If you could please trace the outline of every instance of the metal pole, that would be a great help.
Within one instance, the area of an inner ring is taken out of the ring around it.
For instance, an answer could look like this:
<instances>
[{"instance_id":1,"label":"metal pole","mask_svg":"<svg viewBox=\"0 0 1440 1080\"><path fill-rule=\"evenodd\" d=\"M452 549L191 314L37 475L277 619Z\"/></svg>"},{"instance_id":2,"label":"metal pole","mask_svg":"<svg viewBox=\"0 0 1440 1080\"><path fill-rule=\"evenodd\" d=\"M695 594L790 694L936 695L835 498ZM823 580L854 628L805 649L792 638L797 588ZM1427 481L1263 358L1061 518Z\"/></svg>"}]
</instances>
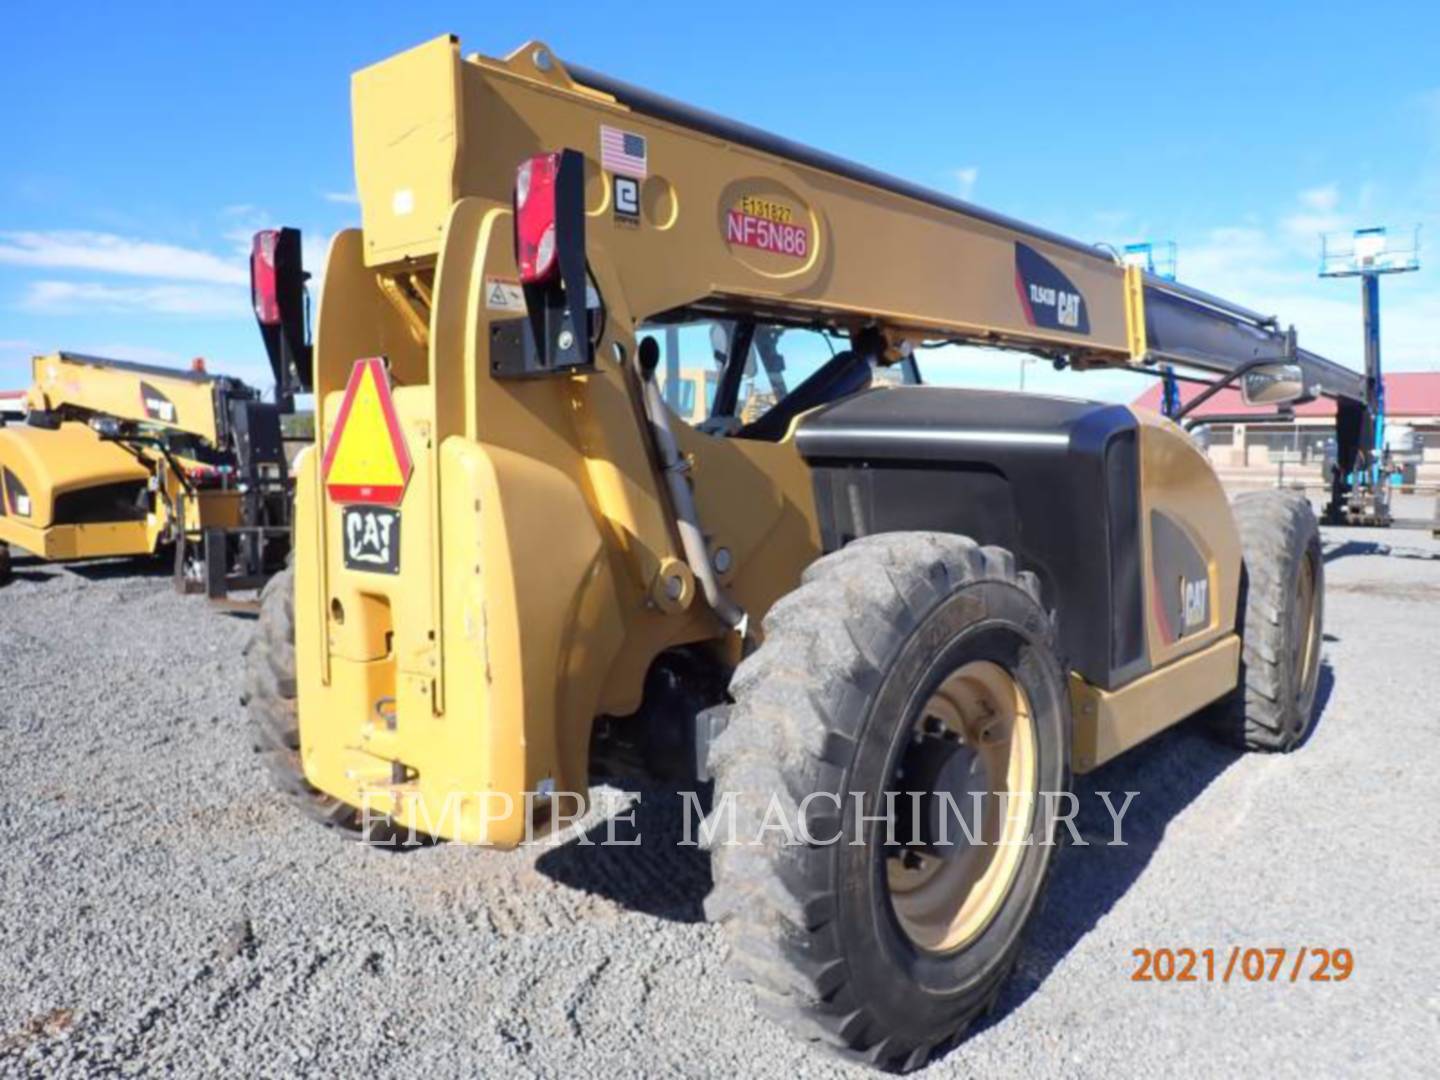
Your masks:
<instances>
[{"instance_id":1,"label":"metal pole","mask_svg":"<svg viewBox=\"0 0 1440 1080\"><path fill-rule=\"evenodd\" d=\"M1168 418L1174 419L1179 413L1181 406L1181 398L1179 386L1173 365L1167 364L1162 367L1163 374L1162 393L1162 413Z\"/></svg>"},{"instance_id":2,"label":"metal pole","mask_svg":"<svg viewBox=\"0 0 1440 1080\"><path fill-rule=\"evenodd\" d=\"M1384 407L1380 349L1380 329L1379 274L1367 273L1362 275L1362 298L1366 387L1366 427L1362 434L1362 445L1368 448L1368 472L1371 484L1378 484L1380 462L1383 450Z\"/></svg>"},{"instance_id":3,"label":"metal pole","mask_svg":"<svg viewBox=\"0 0 1440 1080\"><path fill-rule=\"evenodd\" d=\"M679 326L670 323L665 329L665 399L672 409L679 410L681 402L679 332Z\"/></svg>"}]
</instances>

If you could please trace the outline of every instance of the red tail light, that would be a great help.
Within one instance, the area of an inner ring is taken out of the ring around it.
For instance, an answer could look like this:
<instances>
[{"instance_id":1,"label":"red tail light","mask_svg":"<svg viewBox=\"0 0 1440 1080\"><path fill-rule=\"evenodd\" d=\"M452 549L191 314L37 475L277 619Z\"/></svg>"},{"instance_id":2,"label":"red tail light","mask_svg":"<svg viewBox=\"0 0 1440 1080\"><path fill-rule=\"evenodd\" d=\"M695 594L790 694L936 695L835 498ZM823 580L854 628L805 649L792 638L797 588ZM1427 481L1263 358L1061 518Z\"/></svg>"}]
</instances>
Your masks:
<instances>
[{"instance_id":1,"label":"red tail light","mask_svg":"<svg viewBox=\"0 0 1440 1080\"><path fill-rule=\"evenodd\" d=\"M276 269L276 247L280 230L261 230L254 235L251 259L252 283L252 301L257 319L262 326L274 326L280 324L282 317Z\"/></svg>"},{"instance_id":2,"label":"red tail light","mask_svg":"<svg viewBox=\"0 0 1440 1080\"><path fill-rule=\"evenodd\" d=\"M521 279L524 284L538 284L549 280L557 271L556 198L556 183L561 154L553 153L534 156L522 163L517 170L515 194L516 255Z\"/></svg>"}]
</instances>

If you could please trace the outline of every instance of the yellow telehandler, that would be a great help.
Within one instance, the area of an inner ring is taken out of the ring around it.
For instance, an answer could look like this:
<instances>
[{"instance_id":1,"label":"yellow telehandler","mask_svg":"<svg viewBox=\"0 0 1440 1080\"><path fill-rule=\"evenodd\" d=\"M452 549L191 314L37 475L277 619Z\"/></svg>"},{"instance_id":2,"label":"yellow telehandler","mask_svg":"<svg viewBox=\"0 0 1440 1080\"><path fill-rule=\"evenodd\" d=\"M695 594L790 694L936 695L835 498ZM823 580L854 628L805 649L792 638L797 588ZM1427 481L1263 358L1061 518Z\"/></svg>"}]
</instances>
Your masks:
<instances>
[{"instance_id":1,"label":"yellow telehandler","mask_svg":"<svg viewBox=\"0 0 1440 1080\"><path fill-rule=\"evenodd\" d=\"M189 371L64 352L35 357L23 415L16 423L0 417L0 584L10 576L12 545L49 561L154 555L163 548L173 550L176 587L221 601L231 589L257 589L284 563L289 544L290 482L281 421L310 379L299 230L279 229L257 232L251 249L252 297L258 323L277 379L274 403L236 378L209 373L201 363Z\"/></svg>"},{"instance_id":2,"label":"yellow telehandler","mask_svg":"<svg viewBox=\"0 0 1440 1080\"><path fill-rule=\"evenodd\" d=\"M926 385L924 348L953 341L1026 350L1073 369L1184 367L1276 407L1313 394L1363 401L1359 376L1304 349L1271 318L1119 264L1113 255L565 63L537 41L500 60L462 52L445 36L356 73L351 87L362 228L337 234L328 252L315 338L317 450L298 463L294 569L269 583L248 657L246 694L256 748L285 792L329 827L378 842L413 834L507 848L571 819L593 777L632 771L713 790L706 827L715 881L707 907L731 941L734 967L767 1009L811 1038L889 1069L917 1067L995 1001L1046 883L1071 779L1205 707L1222 736L1254 749L1291 750L1309 731L1322 649L1323 562L1310 505L1289 492L1227 498L1205 456L1177 422L1120 405Z\"/></svg>"}]
</instances>

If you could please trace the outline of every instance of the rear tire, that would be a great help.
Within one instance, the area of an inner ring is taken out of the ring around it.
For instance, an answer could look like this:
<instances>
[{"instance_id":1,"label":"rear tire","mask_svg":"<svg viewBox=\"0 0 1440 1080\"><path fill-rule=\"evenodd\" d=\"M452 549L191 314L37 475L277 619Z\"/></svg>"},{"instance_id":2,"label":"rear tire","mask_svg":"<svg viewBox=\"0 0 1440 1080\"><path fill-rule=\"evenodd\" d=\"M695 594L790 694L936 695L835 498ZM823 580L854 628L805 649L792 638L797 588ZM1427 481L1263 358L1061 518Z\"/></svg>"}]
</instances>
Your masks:
<instances>
[{"instance_id":1,"label":"rear tire","mask_svg":"<svg viewBox=\"0 0 1440 1080\"><path fill-rule=\"evenodd\" d=\"M1069 792L1070 717L1065 679L1034 575L1016 572L1011 553L945 533L891 533L863 538L810 566L800 587L776 604L765 619L765 641L734 674L728 725L711 750L716 799L708 822L715 884L706 913L724 928L735 973L754 988L760 1008L794 1031L883 1068L904 1071L920 1066L993 1004L1019 953L1024 928L1036 909L1054 859L1054 819L1033 802L1034 813L1017 812L1019 841L908 849L886 840L884 821L863 823L857 835L851 824L856 793L873 816L883 792L967 792L969 776L1010 777L1006 792ZM976 771L975 763L996 746L1004 748L1001 769ZM773 827L777 810L803 841L787 844ZM942 699L953 705L954 725L932 712ZM724 843L731 804L739 843ZM996 709L1013 689L1014 710ZM843 829L842 843L820 843ZM902 831L907 813L892 817Z\"/></svg>"},{"instance_id":2,"label":"rear tire","mask_svg":"<svg viewBox=\"0 0 1440 1080\"><path fill-rule=\"evenodd\" d=\"M1241 493L1232 503L1241 538L1243 564L1239 619L1243 649L1237 690L1208 710L1206 717L1215 736L1240 749L1288 753L1304 740L1313 722L1323 637L1324 566L1318 526L1307 498L1288 490Z\"/></svg>"},{"instance_id":3,"label":"rear tire","mask_svg":"<svg viewBox=\"0 0 1440 1080\"><path fill-rule=\"evenodd\" d=\"M7 584L11 581L13 573L11 551L7 544L0 543L0 586Z\"/></svg>"},{"instance_id":4,"label":"rear tire","mask_svg":"<svg viewBox=\"0 0 1440 1080\"><path fill-rule=\"evenodd\" d=\"M288 568L272 577L261 594L261 608L255 632L245 650L245 688L242 700L248 711L252 746L264 764L277 790L313 819L349 838L362 839L360 813L354 808L317 790L305 779L300 754L295 650L293 570Z\"/></svg>"}]
</instances>

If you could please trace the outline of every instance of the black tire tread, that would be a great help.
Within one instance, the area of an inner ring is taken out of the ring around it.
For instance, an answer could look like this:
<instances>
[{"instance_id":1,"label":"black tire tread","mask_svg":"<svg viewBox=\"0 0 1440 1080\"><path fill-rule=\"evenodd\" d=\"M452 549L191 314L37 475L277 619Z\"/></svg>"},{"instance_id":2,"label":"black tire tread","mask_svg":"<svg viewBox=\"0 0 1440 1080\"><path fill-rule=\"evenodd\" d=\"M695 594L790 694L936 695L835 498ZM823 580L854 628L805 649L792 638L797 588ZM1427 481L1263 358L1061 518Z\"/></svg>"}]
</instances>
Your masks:
<instances>
[{"instance_id":1,"label":"black tire tread","mask_svg":"<svg viewBox=\"0 0 1440 1080\"><path fill-rule=\"evenodd\" d=\"M1011 553L951 533L884 533L862 538L810 565L797 589L777 602L764 619L764 642L735 671L727 725L712 747L710 761L718 801L708 824L714 829L722 792L732 796L738 833L758 828L771 793L779 793L793 822L798 820L799 801L813 791L839 791L859 733L839 726L857 712L839 707L845 695L874 689L890 657L878 654L881 644L906 633L959 585L986 579L1007 582L1040 603L1039 582L1032 573L1017 573ZM711 845L715 886L706 903L707 918L721 925L730 947L732 970L753 989L760 1010L796 1034L897 1072L922 1066L940 1044L902 1045L880 1029L849 979L827 886L807 879L807 865L794 849L769 844ZM814 803L809 823L813 835L830 835L834 820L816 816ZM993 996L964 1018L961 1028L938 1042L950 1043L994 1001ZM819 800L819 814L834 814L833 805Z\"/></svg>"},{"instance_id":2,"label":"black tire tread","mask_svg":"<svg viewBox=\"0 0 1440 1080\"><path fill-rule=\"evenodd\" d=\"M1290 605L1293 600L1293 567L1311 545L1319 552L1319 528L1308 500L1298 492L1269 490L1241 493L1231 502L1240 535L1246 583L1240 620L1243 643L1241 666L1242 685L1206 713L1212 731L1223 741L1245 750L1284 753L1302 742L1307 724L1297 728L1288 713L1288 695L1294 694L1286 679ZM1317 557L1316 604L1323 606L1323 560Z\"/></svg>"}]
</instances>

